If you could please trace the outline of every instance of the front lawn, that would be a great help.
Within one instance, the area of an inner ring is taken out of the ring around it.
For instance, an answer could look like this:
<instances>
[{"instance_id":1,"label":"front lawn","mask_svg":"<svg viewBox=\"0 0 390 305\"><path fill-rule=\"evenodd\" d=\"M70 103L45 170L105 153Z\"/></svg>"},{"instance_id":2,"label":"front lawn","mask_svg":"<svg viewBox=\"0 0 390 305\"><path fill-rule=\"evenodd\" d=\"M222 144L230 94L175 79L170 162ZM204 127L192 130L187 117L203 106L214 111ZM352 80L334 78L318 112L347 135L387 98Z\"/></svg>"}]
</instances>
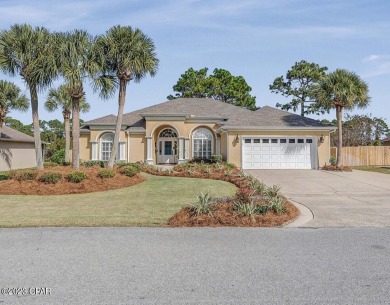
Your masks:
<instances>
[{"instance_id":1,"label":"front lawn","mask_svg":"<svg viewBox=\"0 0 390 305\"><path fill-rule=\"evenodd\" d=\"M207 179L200 179L156 176L144 174L146 181L128 188L85 194L44 196L22 195L0 195L0 227L27 227L50 226L164 226L170 217L182 208L195 201L198 192L209 192L212 197L234 196L237 188L232 184L227 182Z\"/></svg>"},{"instance_id":2,"label":"front lawn","mask_svg":"<svg viewBox=\"0 0 390 305\"><path fill-rule=\"evenodd\" d=\"M369 171L381 173L386 174L390 174L390 166L358 166L354 167L351 167L356 170Z\"/></svg>"}]
</instances>

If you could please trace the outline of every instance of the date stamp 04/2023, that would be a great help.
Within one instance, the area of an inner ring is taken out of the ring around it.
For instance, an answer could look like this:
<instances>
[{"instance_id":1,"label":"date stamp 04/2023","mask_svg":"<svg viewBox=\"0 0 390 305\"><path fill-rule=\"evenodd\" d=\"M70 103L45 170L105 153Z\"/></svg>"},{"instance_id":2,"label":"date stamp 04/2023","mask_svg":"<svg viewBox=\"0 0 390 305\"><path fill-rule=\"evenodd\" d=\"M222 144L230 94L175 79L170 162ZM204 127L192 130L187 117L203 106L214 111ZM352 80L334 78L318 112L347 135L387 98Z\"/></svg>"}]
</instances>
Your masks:
<instances>
[{"instance_id":1,"label":"date stamp 04/2023","mask_svg":"<svg viewBox=\"0 0 390 305\"><path fill-rule=\"evenodd\" d=\"M51 295L51 289L47 287L8 287L6 288L1 288L0 290L0 294L3 295L17 295L15 296L26 295L38 296L47 295Z\"/></svg>"}]
</instances>

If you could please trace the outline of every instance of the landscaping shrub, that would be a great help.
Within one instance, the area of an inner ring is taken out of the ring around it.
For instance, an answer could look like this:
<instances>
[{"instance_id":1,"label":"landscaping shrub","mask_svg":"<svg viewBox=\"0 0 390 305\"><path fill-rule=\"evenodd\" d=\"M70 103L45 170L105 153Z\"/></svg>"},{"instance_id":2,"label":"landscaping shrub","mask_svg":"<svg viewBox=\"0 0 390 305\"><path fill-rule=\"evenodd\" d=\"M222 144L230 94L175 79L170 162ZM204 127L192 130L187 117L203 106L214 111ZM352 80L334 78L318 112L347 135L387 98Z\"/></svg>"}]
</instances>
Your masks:
<instances>
[{"instance_id":1,"label":"landscaping shrub","mask_svg":"<svg viewBox=\"0 0 390 305\"><path fill-rule=\"evenodd\" d=\"M106 178L112 178L114 177L116 173L115 170L111 169L103 169L98 172L98 177L103 178L101 179Z\"/></svg>"},{"instance_id":2,"label":"landscaping shrub","mask_svg":"<svg viewBox=\"0 0 390 305\"><path fill-rule=\"evenodd\" d=\"M19 181L34 180L36 179L38 175L38 171L35 169L26 169L24 170L19 170L11 171L10 174L10 178Z\"/></svg>"},{"instance_id":3,"label":"landscaping shrub","mask_svg":"<svg viewBox=\"0 0 390 305\"><path fill-rule=\"evenodd\" d=\"M128 165L126 166L124 166L119 169L119 172L123 175L130 177L131 177L135 176L138 172L138 171L134 166Z\"/></svg>"},{"instance_id":4,"label":"landscaping shrub","mask_svg":"<svg viewBox=\"0 0 390 305\"><path fill-rule=\"evenodd\" d=\"M85 161L81 163L82 166L87 167L100 166L98 167L104 168L106 164L106 162L104 161L95 160L91 160L89 161Z\"/></svg>"},{"instance_id":5,"label":"landscaping shrub","mask_svg":"<svg viewBox=\"0 0 390 305\"><path fill-rule=\"evenodd\" d=\"M127 166L131 166L135 168L139 174L140 171L141 173L141 168L142 168L141 164L137 163L123 162L119 162L115 164L120 168Z\"/></svg>"},{"instance_id":6,"label":"landscaping shrub","mask_svg":"<svg viewBox=\"0 0 390 305\"><path fill-rule=\"evenodd\" d=\"M44 166L45 168L50 167L58 166L60 164L53 162L44 162Z\"/></svg>"},{"instance_id":7,"label":"landscaping shrub","mask_svg":"<svg viewBox=\"0 0 390 305\"><path fill-rule=\"evenodd\" d=\"M202 194L204 193L199 193L201 194L198 194L196 203L191 205L191 208L194 213L198 216L204 214L212 215L212 212L214 204L211 200L211 198L209 194L208 193Z\"/></svg>"},{"instance_id":8,"label":"landscaping shrub","mask_svg":"<svg viewBox=\"0 0 390 305\"><path fill-rule=\"evenodd\" d=\"M62 165L65 163L65 149L62 149L57 151L51 156L50 161L57 164Z\"/></svg>"},{"instance_id":9,"label":"landscaping shrub","mask_svg":"<svg viewBox=\"0 0 390 305\"><path fill-rule=\"evenodd\" d=\"M239 211L240 212L245 216L249 216L251 217L255 214L257 213L257 205L252 202L248 203L239 203L235 204L235 210Z\"/></svg>"},{"instance_id":10,"label":"landscaping shrub","mask_svg":"<svg viewBox=\"0 0 390 305\"><path fill-rule=\"evenodd\" d=\"M219 155L211 155L210 159L211 163L222 162L222 155L218 154Z\"/></svg>"},{"instance_id":11,"label":"landscaping shrub","mask_svg":"<svg viewBox=\"0 0 390 305\"><path fill-rule=\"evenodd\" d=\"M281 214L285 212L285 207L283 199L281 196L277 196L275 197L269 198L268 201L269 207L275 212L279 214Z\"/></svg>"},{"instance_id":12,"label":"landscaping shrub","mask_svg":"<svg viewBox=\"0 0 390 305\"><path fill-rule=\"evenodd\" d=\"M68 174L66 177L68 180L69 181L75 183L79 183L87 178L87 174L85 172L78 170L74 170L69 173Z\"/></svg>"},{"instance_id":13,"label":"landscaping shrub","mask_svg":"<svg viewBox=\"0 0 390 305\"><path fill-rule=\"evenodd\" d=\"M62 179L62 175L60 172L56 172L52 171L51 172L47 172L41 175L38 180L41 182L48 184L55 184Z\"/></svg>"},{"instance_id":14,"label":"landscaping shrub","mask_svg":"<svg viewBox=\"0 0 390 305\"><path fill-rule=\"evenodd\" d=\"M4 172L0 172L0 181L5 180L11 179L10 178L10 172L8 171L2 171Z\"/></svg>"},{"instance_id":15,"label":"landscaping shrub","mask_svg":"<svg viewBox=\"0 0 390 305\"><path fill-rule=\"evenodd\" d=\"M226 163L224 164L226 168L231 169L235 169L236 167L237 166L231 163Z\"/></svg>"}]
</instances>

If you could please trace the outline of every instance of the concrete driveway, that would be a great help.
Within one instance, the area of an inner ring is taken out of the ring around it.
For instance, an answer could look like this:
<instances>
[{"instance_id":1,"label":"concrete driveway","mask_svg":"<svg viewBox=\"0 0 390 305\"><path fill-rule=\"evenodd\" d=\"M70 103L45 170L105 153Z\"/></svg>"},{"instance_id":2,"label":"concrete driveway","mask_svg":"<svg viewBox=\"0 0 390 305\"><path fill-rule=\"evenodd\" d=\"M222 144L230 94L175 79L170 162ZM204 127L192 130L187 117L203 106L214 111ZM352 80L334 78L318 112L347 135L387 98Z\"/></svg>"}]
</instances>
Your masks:
<instances>
[{"instance_id":1,"label":"concrete driveway","mask_svg":"<svg viewBox=\"0 0 390 305\"><path fill-rule=\"evenodd\" d=\"M282 187L281 191L284 195L291 200L304 205L312 211L315 218L302 226L311 227L347 227L370 226L390 226L390 175L355 170L352 172L329 172L318 170L247 170L247 172L254 176L268 185L276 184Z\"/></svg>"}]
</instances>

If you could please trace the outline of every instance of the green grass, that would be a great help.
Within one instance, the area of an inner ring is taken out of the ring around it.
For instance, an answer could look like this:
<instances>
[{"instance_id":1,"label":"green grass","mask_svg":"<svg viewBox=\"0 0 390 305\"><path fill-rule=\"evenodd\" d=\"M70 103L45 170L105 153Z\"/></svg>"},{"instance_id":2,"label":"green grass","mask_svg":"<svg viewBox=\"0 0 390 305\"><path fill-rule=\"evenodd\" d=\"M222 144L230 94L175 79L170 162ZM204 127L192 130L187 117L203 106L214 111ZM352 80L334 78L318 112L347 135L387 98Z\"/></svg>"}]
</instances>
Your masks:
<instances>
[{"instance_id":1,"label":"green grass","mask_svg":"<svg viewBox=\"0 0 390 305\"><path fill-rule=\"evenodd\" d=\"M49 226L163 226L169 218L183 207L196 201L197 193L202 192L209 192L212 197L233 196L236 190L235 186L229 183L221 181L202 179L167 177L154 176L145 174L146 181L131 187L103 192L69 195L37 196L15 195L0 195L0 227L26 227Z\"/></svg>"},{"instance_id":2,"label":"green grass","mask_svg":"<svg viewBox=\"0 0 390 305\"><path fill-rule=\"evenodd\" d=\"M357 167L352 167L352 169L365 171L369 171L381 173L386 174L390 174L390 166L384 167L386 166L355 166Z\"/></svg>"}]
</instances>

